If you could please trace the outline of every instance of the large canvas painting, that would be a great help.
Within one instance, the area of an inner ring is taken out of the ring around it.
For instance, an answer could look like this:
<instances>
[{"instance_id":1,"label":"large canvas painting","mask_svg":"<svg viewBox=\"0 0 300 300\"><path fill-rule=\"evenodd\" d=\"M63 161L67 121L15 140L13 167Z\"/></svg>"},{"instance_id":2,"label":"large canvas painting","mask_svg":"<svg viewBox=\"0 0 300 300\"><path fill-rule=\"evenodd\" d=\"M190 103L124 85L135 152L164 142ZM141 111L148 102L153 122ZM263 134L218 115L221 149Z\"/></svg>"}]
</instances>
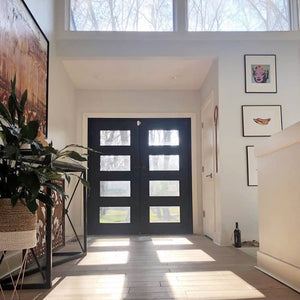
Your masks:
<instances>
[{"instance_id":1,"label":"large canvas painting","mask_svg":"<svg viewBox=\"0 0 300 300\"><path fill-rule=\"evenodd\" d=\"M36 22L26 5L22 0L1 0L0 11L0 101L6 104L10 93L10 82L16 74L16 92L19 97L27 88L28 94L28 99L25 110L26 121L39 120L41 131L47 136L47 111L48 77L48 62L49 44L46 37Z\"/></svg>"}]
</instances>

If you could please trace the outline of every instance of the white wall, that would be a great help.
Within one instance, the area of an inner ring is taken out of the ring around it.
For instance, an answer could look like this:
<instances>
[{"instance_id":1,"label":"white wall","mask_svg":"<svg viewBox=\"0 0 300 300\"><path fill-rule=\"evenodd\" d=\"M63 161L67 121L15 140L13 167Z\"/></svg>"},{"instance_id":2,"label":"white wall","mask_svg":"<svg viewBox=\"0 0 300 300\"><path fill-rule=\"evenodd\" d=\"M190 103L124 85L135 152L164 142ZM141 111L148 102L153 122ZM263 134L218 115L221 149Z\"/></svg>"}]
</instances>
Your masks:
<instances>
[{"instance_id":1,"label":"white wall","mask_svg":"<svg viewBox=\"0 0 300 300\"><path fill-rule=\"evenodd\" d=\"M83 120L77 124L77 133L78 143L87 144L87 131L86 122L88 117L110 117L141 118L145 117L149 118L154 117L177 117L179 118L184 117L191 118L192 152L192 157L193 163L192 167L193 203L193 228L195 233L201 233L202 229L201 219L199 215L201 212L201 200L200 189L198 189L199 181L197 163L199 159L199 152L197 146L199 131L199 114L200 110L199 97L199 92L195 91L102 91L78 90L76 93L76 104L77 102L76 120Z\"/></svg>"},{"instance_id":2,"label":"white wall","mask_svg":"<svg viewBox=\"0 0 300 300\"><path fill-rule=\"evenodd\" d=\"M247 187L246 154L246 145L254 145L259 141L263 140L263 137L242 137L242 128L241 105L267 105L278 104L282 105L283 115L283 124L284 128L300 120L299 81L299 46L298 42L287 42L275 41L261 42L233 42L229 45L222 47L222 55L219 61L219 77L220 131L220 174L221 186L220 191L222 199L222 235L221 244L228 244L232 238L232 234L234 227L234 222L238 221L240 225L242 234L242 240L258 240L258 219L257 196L257 187ZM246 54L277 54L278 94L246 94L244 91L244 76L243 55Z\"/></svg>"},{"instance_id":3,"label":"white wall","mask_svg":"<svg viewBox=\"0 0 300 300\"><path fill-rule=\"evenodd\" d=\"M48 105L48 141L53 141L55 148L61 148L67 144L74 143L75 141L75 127L76 121L74 117L75 113L75 94L74 96L75 91L73 85L64 69L61 61L57 56L56 51L55 28L55 0L26 0L25 2L48 39L50 44L49 67L49 82ZM78 218L74 218L76 227L80 227L82 222ZM66 231L68 235L70 232L70 228L67 221L66 224ZM71 183L70 188L67 188L67 193L70 194L73 184ZM74 213L71 208L70 215Z\"/></svg>"}]
</instances>

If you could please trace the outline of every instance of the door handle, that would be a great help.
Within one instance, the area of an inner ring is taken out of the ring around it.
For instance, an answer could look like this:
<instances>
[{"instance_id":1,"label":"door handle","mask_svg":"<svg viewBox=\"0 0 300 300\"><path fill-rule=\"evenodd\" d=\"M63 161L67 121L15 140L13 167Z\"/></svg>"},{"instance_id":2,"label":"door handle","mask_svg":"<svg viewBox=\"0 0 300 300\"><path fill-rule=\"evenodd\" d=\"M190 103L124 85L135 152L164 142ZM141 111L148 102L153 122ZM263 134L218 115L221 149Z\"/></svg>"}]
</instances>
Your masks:
<instances>
[{"instance_id":1,"label":"door handle","mask_svg":"<svg viewBox=\"0 0 300 300\"><path fill-rule=\"evenodd\" d=\"M206 177L210 177L212 180L212 173L208 174L210 175L206 175Z\"/></svg>"}]
</instances>

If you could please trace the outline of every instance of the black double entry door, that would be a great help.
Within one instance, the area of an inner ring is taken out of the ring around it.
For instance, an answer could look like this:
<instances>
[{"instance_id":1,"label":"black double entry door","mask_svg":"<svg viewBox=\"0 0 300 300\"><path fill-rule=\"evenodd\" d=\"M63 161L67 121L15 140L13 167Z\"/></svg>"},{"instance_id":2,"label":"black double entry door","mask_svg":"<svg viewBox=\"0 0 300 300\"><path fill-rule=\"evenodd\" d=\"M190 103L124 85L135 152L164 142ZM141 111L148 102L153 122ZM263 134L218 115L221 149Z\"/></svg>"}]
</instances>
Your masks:
<instances>
[{"instance_id":1,"label":"black double entry door","mask_svg":"<svg viewBox=\"0 0 300 300\"><path fill-rule=\"evenodd\" d=\"M192 233L192 203L191 180L191 140L190 119L179 118L173 119L109 119L89 118L88 123L88 146L99 151L100 153L91 153L88 162L88 177L91 187L88 203L88 234L173 234Z\"/></svg>"}]
</instances>

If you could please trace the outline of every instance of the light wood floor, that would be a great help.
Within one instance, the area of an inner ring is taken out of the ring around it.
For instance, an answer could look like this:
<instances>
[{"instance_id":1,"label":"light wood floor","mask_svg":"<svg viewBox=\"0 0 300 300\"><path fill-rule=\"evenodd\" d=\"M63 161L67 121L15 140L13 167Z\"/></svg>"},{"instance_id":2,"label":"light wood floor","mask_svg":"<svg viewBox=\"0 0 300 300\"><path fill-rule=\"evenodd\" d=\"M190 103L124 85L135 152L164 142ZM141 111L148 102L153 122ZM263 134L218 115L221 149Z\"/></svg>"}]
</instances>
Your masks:
<instances>
[{"instance_id":1,"label":"light wood floor","mask_svg":"<svg viewBox=\"0 0 300 300\"><path fill-rule=\"evenodd\" d=\"M254 257L232 247L219 247L205 237L190 235L184 236L154 236L108 237L93 237L89 239L89 252L85 258L67 263L54 268L54 286L52 290L34 291L22 291L21 300L37 299L56 300L64 299L69 300L103 300L136 299L140 300L161 299L216 299L220 300L247 299L288 300L300 299L299 294L254 268L256 261Z\"/></svg>"}]
</instances>

